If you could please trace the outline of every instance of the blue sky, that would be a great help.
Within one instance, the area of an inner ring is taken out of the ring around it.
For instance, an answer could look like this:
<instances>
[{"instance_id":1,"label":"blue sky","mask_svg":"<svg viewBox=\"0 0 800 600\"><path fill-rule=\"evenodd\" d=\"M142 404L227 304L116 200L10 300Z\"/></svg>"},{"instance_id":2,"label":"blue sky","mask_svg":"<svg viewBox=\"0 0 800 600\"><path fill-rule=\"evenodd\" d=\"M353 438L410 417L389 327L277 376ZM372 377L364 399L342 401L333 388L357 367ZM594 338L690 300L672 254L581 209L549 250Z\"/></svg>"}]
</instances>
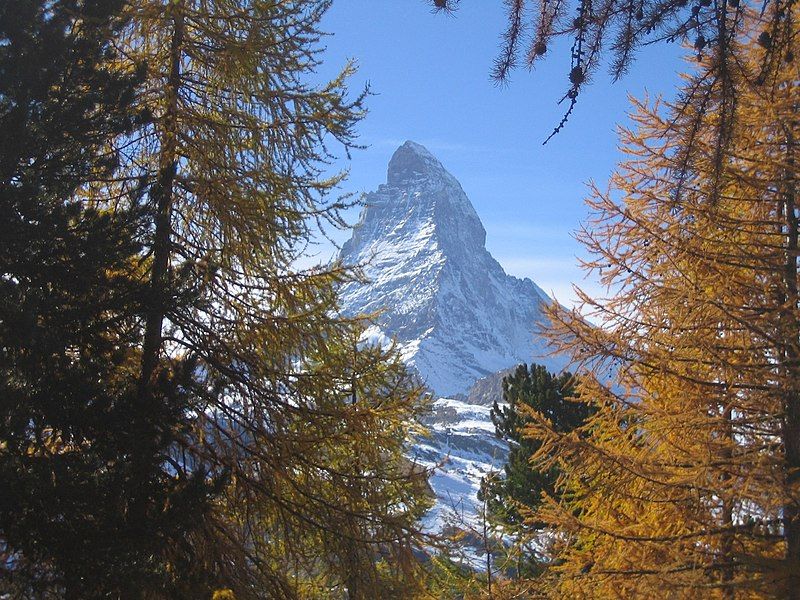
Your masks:
<instances>
[{"instance_id":1,"label":"blue sky","mask_svg":"<svg viewBox=\"0 0 800 600\"><path fill-rule=\"evenodd\" d=\"M661 44L641 52L632 70L623 80L613 85L604 68L584 91L566 128L543 147L542 142L559 121L565 108L556 104L568 87L569 50L566 44L553 48L533 73L521 68L513 74L509 85L497 87L489 77L504 26L503 3L498 0L464 0L455 15L434 14L425 0L335 0L321 27L332 35L324 39L327 49L321 74L328 75L350 58L357 60L359 72L352 82L354 92L368 82L374 94L368 101L369 114L359 127L361 143L370 146L353 154L346 191L367 192L384 182L387 163L394 150L408 138L426 146L461 183L487 229L487 247L509 274L530 278L565 305L573 302L572 282L595 294L601 289L592 281L585 279L576 259L585 253L570 235L588 215L583 201L588 180L604 184L621 155L617 148L616 123L624 122L629 105L627 94L671 97L678 82L677 71L683 68L678 47Z\"/></svg>"}]
</instances>

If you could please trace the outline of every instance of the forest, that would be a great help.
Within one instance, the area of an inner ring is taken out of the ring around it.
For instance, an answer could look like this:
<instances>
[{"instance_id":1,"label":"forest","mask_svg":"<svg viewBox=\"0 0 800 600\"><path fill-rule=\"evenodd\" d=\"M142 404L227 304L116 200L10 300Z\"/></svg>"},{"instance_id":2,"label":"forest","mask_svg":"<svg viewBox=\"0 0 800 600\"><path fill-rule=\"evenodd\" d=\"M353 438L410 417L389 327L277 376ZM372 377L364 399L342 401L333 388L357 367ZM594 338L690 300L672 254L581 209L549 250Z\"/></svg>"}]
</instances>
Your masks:
<instances>
[{"instance_id":1,"label":"forest","mask_svg":"<svg viewBox=\"0 0 800 600\"><path fill-rule=\"evenodd\" d=\"M318 235L350 228L346 212L362 200L341 191L348 171L330 169L336 156L359 150L359 126L368 119L369 91L352 85L354 61L321 83L325 32L320 24L332 0L0 0L0 599L250 599L775 598L800 599L800 213L797 197L800 26L793 0L510 0L495 3L508 20L492 76L500 81L565 51L569 62L560 120L548 140L561 135L598 72L610 64L611 79L623 81L641 47L681 43L688 58L675 99L632 98L631 125L619 128L623 159L608 181L591 184L580 241L593 257L583 265L610 290L606 298L582 292L578 308L548 307L552 348L571 356L570 370L555 374L538 365L520 365L506 375L491 409L492 425L511 450L506 465L482 483L484 564L466 566L451 554L469 532L431 532L423 522L434 501L427 481L432 472L409 458L409 445L424 435L432 398L396 347L363 342L372 315L349 315L340 310L340 287L364 279L360 266L333 261L304 268L302 259ZM471 8L469 0L429 0L430 19Z\"/></svg>"}]
</instances>

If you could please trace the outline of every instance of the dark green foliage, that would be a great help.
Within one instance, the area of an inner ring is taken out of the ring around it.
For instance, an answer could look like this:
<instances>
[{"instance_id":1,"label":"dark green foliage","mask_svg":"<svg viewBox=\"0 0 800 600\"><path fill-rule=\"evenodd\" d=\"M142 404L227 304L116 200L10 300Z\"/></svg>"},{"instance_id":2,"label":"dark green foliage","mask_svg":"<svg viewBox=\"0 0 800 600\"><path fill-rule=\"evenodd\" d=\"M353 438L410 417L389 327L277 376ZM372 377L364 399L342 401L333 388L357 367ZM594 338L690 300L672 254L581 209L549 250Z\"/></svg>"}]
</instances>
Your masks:
<instances>
[{"instance_id":1,"label":"dark green foliage","mask_svg":"<svg viewBox=\"0 0 800 600\"><path fill-rule=\"evenodd\" d=\"M18 207L34 198L54 197L63 200L79 185L113 167L116 157L112 154L99 154L97 149L113 135L129 131L135 118L126 108L133 100L135 75L115 72L103 66L114 56L110 42L115 29L123 24L113 18L124 3L119 0L30 0L16 1L4 0L0 5L0 127L4 140L0 161L0 183L3 187L3 201Z\"/></svg>"},{"instance_id":2,"label":"dark green foliage","mask_svg":"<svg viewBox=\"0 0 800 600\"><path fill-rule=\"evenodd\" d=\"M509 457L503 473L484 481L480 494L481 499L486 499L489 514L509 531L516 532L536 527L535 523L524 523L520 508L534 509L540 502L542 492L555 496L554 484L559 473L555 470L538 470L531 466L530 459L539 447L538 443L523 435L523 431L530 418L526 413L531 410L539 412L549 419L557 430L567 432L579 426L591 415L589 406L578 401L570 400L575 394L575 377L567 371L557 376L548 372L544 366L533 364L529 370L525 364L518 366L514 373L503 379L503 397L506 403L501 407L495 400L491 413L497 436L507 441L510 447Z\"/></svg>"},{"instance_id":3,"label":"dark green foliage","mask_svg":"<svg viewBox=\"0 0 800 600\"><path fill-rule=\"evenodd\" d=\"M165 553L184 541L208 492L203 472L178 478L179 463L165 471L167 454L173 453L178 426L189 402L193 375L191 360L164 366L158 389L146 407L139 403L136 386L144 287L137 273L138 240L146 216L135 198L117 198L91 203L79 200L75 193L88 183L113 176L118 161L108 142L128 132L146 117L130 111L138 75L116 71L109 66L114 57L111 40L122 23L116 18L123 4L120 0L10 0L0 2L0 129L4 138L0 152L0 485L0 591L24 598L44 591L68 598L114 597L128 589L163 589L166 583Z\"/></svg>"},{"instance_id":4,"label":"dark green foliage","mask_svg":"<svg viewBox=\"0 0 800 600\"><path fill-rule=\"evenodd\" d=\"M572 399L575 394L575 378L568 371L556 376L540 365L531 365L530 371L525 364L518 366L514 373L504 378L502 384L504 403L502 407L495 401L491 413L497 436L509 443L509 456L503 472L487 479L482 483L479 498L485 500L490 518L502 526L506 532L516 535L519 545L508 557L513 557L514 569L520 576L532 577L541 572L542 566L532 548L526 546L525 541L530 539L529 533L537 528L537 523L526 522L523 513L539 506L542 493L555 496L556 469L540 470L531 466L530 459L539 448L539 443L523 435L524 428L530 420L529 411L536 411L547 417L559 431L569 431L581 425L591 414L588 405Z\"/></svg>"}]
</instances>

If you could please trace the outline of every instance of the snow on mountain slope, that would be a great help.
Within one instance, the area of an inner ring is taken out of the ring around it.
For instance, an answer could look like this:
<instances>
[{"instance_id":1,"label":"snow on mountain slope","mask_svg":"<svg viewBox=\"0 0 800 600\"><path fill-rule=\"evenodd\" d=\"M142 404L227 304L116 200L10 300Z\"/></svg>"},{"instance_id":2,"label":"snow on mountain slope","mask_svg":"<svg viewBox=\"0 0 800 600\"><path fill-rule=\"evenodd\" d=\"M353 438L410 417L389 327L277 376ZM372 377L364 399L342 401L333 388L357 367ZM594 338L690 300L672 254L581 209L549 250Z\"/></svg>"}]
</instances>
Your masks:
<instances>
[{"instance_id":1,"label":"snow on mountain slope","mask_svg":"<svg viewBox=\"0 0 800 600\"><path fill-rule=\"evenodd\" d=\"M432 470L430 483L437 497L437 503L426 517L425 524L431 531L442 532L448 525L464 530L481 531L481 504L477 497L481 479L492 472L501 470L508 453L508 446L494 435L494 427L490 417L490 406L474 405L456 399L440 398L434 402L431 416L427 422L431 437L420 440L413 448L411 458L416 462Z\"/></svg>"},{"instance_id":2,"label":"snow on mountain slope","mask_svg":"<svg viewBox=\"0 0 800 600\"><path fill-rule=\"evenodd\" d=\"M543 307L552 300L530 280L509 276L485 248L486 233L478 216L457 180L422 146L408 140L394 153L388 166L387 182L365 197L366 204L351 239L343 245L340 257L347 264L363 264L370 284L353 283L340 290L344 309L349 314L383 311L371 333L377 338L396 338L405 361L416 370L437 395L448 396L466 392L475 380L522 362L539 362L558 370L564 361L548 356L545 342L534 333L544 321Z\"/></svg>"}]
</instances>

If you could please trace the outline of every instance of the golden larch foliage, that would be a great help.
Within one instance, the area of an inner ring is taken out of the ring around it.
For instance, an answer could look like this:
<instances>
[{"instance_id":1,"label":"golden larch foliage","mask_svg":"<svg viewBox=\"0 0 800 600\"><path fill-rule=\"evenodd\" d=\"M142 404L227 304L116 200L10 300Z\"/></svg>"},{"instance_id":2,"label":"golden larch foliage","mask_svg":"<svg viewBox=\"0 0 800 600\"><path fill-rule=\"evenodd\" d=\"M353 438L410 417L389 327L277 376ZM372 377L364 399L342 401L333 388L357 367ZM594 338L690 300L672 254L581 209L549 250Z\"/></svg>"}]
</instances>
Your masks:
<instances>
[{"instance_id":1,"label":"golden larch foliage","mask_svg":"<svg viewBox=\"0 0 800 600\"><path fill-rule=\"evenodd\" d=\"M622 147L627 156L605 191L594 185L589 203L594 217L579 235L594 256L587 264L608 285L609 298L592 299L583 294L583 308L599 326L574 313L553 307L556 337L573 355L585 374L578 389L582 401L591 401L598 411L586 425L569 434L557 433L541 414L527 434L544 442L535 460L542 466L559 465L561 498L549 498L534 518L547 522L550 570L537 585L540 592L554 598L800 598L800 451L800 392L797 215L795 200L798 70L797 61L784 61L768 81L760 77L763 48L754 41L764 21L749 12L745 36L733 41L741 58L730 76L738 89L728 145L721 150L715 126L730 99L714 72L713 54L687 79L682 97L673 104L634 102L634 129L622 129Z\"/></svg>"}]
</instances>

